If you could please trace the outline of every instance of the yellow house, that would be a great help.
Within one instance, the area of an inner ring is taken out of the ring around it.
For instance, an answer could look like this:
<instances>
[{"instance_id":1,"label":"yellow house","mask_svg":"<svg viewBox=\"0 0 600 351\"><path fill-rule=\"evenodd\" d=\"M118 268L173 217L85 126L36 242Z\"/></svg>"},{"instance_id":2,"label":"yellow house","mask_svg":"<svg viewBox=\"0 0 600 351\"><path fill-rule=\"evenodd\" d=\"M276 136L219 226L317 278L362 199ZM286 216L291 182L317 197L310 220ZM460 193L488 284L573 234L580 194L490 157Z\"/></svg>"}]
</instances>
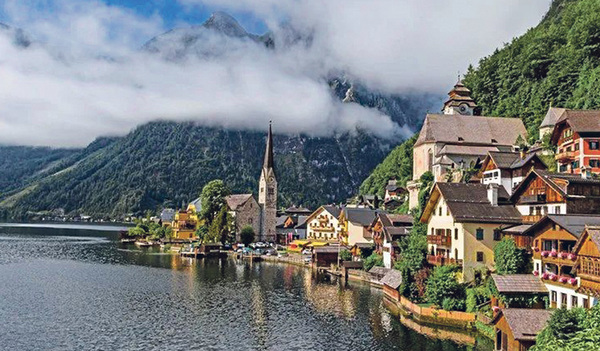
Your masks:
<instances>
[{"instance_id":1,"label":"yellow house","mask_svg":"<svg viewBox=\"0 0 600 351\"><path fill-rule=\"evenodd\" d=\"M339 220L342 230L342 239L344 245L353 246L356 244L374 244L373 236L370 227L379 211L368 208L352 208L346 207L340 212Z\"/></svg>"},{"instance_id":2,"label":"yellow house","mask_svg":"<svg viewBox=\"0 0 600 351\"><path fill-rule=\"evenodd\" d=\"M195 200L188 204L187 210L183 211L183 210L177 212L173 221L171 225L173 232L173 239L180 239L189 240L195 238L195 233L198 228L201 224L197 212L199 212L201 208L200 198Z\"/></svg>"},{"instance_id":3,"label":"yellow house","mask_svg":"<svg viewBox=\"0 0 600 351\"><path fill-rule=\"evenodd\" d=\"M494 184L488 184L443 183L437 182L431 192L430 197L421 217L420 222L427 223L428 263L435 266L450 264L461 266L464 281L472 281L479 272L494 271L494 247L501 239L500 228L521 223L521 217L519 211L507 202L509 197L504 188Z\"/></svg>"},{"instance_id":4,"label":"yellow house","mask_svg":"<svg viewBox=\"0 0 600 351\"><path fill-rule=\"evenodd\" d=\"M306 222L307 228L306 227L307 240L313 242L340 242L340 235L342 231L342 228L338 218L340 214L341 210L339 207L333 206L321 206L307 218Z\"/></svg>"}]
</instances>

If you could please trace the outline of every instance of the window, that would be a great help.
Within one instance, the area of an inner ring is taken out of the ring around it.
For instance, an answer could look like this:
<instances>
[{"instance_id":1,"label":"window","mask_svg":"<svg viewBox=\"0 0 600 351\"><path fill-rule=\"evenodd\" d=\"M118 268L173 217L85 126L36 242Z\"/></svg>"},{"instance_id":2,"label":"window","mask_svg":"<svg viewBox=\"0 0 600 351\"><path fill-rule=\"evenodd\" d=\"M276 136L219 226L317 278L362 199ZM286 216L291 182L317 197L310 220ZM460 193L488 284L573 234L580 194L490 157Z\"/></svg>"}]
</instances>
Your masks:
<instances>
[{"instance_id":1,"label":"window","mask_svg":"<svg viewBox=\"0 0 600 351\"><path fill-rule=\"evenodd\" d=\"M458 240L458 228L455 228L454 231L454 239L457 240Z\"/></svg>"},{"instance_id":2,"label":"window","mask_svg":"<svg viewBox=\"0 0 600 351\"><path fill-rule=\"evenodd\" d=\"M493 241L500 241L501 239L502 233L501 235L501 230L499 229L494 229L493 235L494 235L493 239L495 240Z\"/></svg>"},{"instance_id":3,"label":"window","mask_svg":"<svg viewBox=\"0 0 600 351\"><path fill-rule=\"evenodd\" d=\"M431 235L434 235L435 233L435 229L433 228L431 228Z\"/></svg>"},{"instance_id":4,"label":"window","mask_svg":"<svg viewBox=\"0 0 600 351\"><path fill-rule=\"evenodd\" d=\"M476 254L477 258L477 262L484 262L484 253L480 251L479 250Z\"/></svg>"},{"instance_id":5,"label":"window","mask_svg":"<svg viewBox=\"0 0 600 351\"><path fill-rule=\"evenodd\" d=\"M572 170L580 168L579 167L579 161L573 161L571 165L572 166Z\"/></svg>"},{"instance_id":6,"label":"window","mask_svg":"<svg viewBox=\"0 0 600 351\"><path fill-rule=\"evenodd\" d=\"M589 162L589 166L593 168L597 168L600 167L600 160L596 159L590 159Z\"/></svg>"},{"instance_id":7,"label":"window","mask_svg":"<svg viewBox=\"0 0 600 351\"><path fill-rule=\"evenodd\" d=\"M554 211L555 214L559 214L561 213L561 209L560 206L555 206Z\"/></svg>"},{"instance_id":8,"label":"window","mask_svg":"<svg viewBox=\"0 0 600 351\"><path fill-rule=\"evenodd\" d=\"M458 251L456 248L454 251L454 256L456 257L454 257L457 261L459 259L458 256Z\"/></svg>"},{"instance_id":9,"label":"window","mask_svg":"<svg viewBox=\"0 0 600 351\"><path fill-rule=\"evenodd\" d=\"M551 291L551 302L556 303L557 301L557 292L555 291Z\"/></svg>"},{"instance_id":10,"label":"window","mask_svg":"<svg viewBox=\"0 0 600 351\"><path fill-rule=\"evenodd\" d=\"M442 206L440 206L439 209L439 215L442 216Z\"/></svg>"},{"instance_id":11,"label":"window","mask_svg":"<svg viewBox=\"0 0 600 351\"><path fill-rule=\"evenodd\" d=\"M446 216L449 216L450 215L449 211L449 207L446 207Z\"/></svg>"},{"instance_id":12,"label":"window","mask_svg":"<svg viewBox=\"0 0 600 351\"><path fill-rule=\"evenodd\" d=\"M571 307L577 307L578 305L578 297L576 296L572 296L571 301Z\"/></svg>"},{"instance_id":13,"label":"window","mask_svg":"<svg viewBox=\"0 0 600 351\"><path fill-rule=\"evenodd\" d=\"M565 308L567 307L567 303L568 295L565 293L561 293L561 307L565 307Z\"/></svg>"},{"instance_id":14,"label":"window","mask_svg":"<svg viewBox=\"0 0 600 351\"><path fill-rule=\"evenodd\" d=\"M590 141L588 143L589 145L589 149L592 150L598 150L600 145L598 141Z\"/></svg>"},{"instance_id":15,"label":"window","mask_svg":"<svg viewBox=\"0 0 600 351\"><path fill-rule=\"evenodd\" d=\"M476 231L476 239L479 240L483 240L484 238L484 229L480 228L479 227Z\"/></svg>"},{"instance_id":16,"label":"window","mask_svg":"<svg viewBox=\"0 0 600 351\"><path fill-rule=\"evenodd\" d=\"M273 188L268 188L268 195L274 195L275 191L275 189Z\"/></svg>"},{"instance_id":17,"label":"window","mask_svg":"<svg viewBox=\"0 0 600 351\"><path fill-rule=\"evenodd\" d=\"M583 298L582 302L583 304L583 306L581 307L587 308L591 307L589 306L589 302L588 298Z\"/></svg>"},{"instance_id":18,"label":"window","mask_svg":"<svg viewBox=\"0 0 600 351\"><path fill-rule=\"evenodd\" d=\"M529 213L530 217L532 215L534 215L534 207L530 206L529 209Z\"/></svg>"},{"instance_id":19,"label":"window","mask_svg":"<svg viewBox=\"0 0 600 351\"><path fill-rule=\"evenodd\" d=\"M535 270L539 272L540 272L540 264L538 263L536 263L536 269Z\"/></svg>"},{"instance_id":20,"label":"window","mask_svg":"<svg viewBox=\"0 0 600 351\"><path fill-rule=\"evenodd\" d=\"M574 146L574 150L577 151L580 149L579 143L576 143Z\"/></svg>"},{"instance_id":21,"label":"window","mask_svg":"<svg viewBox=\"0 0 600 351\"><path fill-rule=\"evenodd\" d=\"M548 210L548 206L543 206L543 214L549 214Z\"/></svg>"}]
</instances>

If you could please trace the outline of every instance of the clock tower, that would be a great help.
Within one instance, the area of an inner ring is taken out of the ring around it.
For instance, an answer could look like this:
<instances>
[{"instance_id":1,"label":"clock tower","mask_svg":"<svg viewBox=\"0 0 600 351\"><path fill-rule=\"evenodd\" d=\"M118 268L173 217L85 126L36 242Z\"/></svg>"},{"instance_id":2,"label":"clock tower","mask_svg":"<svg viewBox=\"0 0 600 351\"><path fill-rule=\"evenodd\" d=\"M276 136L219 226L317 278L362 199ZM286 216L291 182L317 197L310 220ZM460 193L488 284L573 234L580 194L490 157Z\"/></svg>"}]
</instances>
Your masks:
<instances>
[{"instance_id":1,"label":"clock tower","mask_svg":"<svg viewBox=\"0 0 600 351\"><path fill-rule=\"evenodd\" d=\"M477 106L475 102L470 95L471 91L464 86L463 82L459 78L458 82L448 94L449 96L448 100L444 103L443 114L453 114L466 115L470 116L474 115L475 109Z\"/></svg>"},{"instance_id":2,"label":"clock tower","mask_svg":"<svg viewBox=\"0 0 600 351\"><path fill-rule=\"evenodd\" d=\"M265 155L262 169L259 181L259 191L258 202L261 209L261 232L259 236L261 241L276 242L276 227L277 205L277 182L274 169L273 154L273 144L271 123L269 123Z\"/></svg>"}]
</instances>

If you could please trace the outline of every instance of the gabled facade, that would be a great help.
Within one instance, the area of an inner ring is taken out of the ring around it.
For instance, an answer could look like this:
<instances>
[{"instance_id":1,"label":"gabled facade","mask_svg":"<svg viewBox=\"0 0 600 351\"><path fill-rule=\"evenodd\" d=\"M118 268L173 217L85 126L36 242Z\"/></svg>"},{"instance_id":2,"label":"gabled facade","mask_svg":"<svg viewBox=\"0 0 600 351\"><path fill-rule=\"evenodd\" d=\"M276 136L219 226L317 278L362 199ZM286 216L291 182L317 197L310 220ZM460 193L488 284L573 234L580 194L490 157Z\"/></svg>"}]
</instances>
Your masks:
<instances>
[{"instance_id":1,"label":"gabled facade","mask_svg":"<svg viewBox=\"0 0 600 351\"><path fill-rule=\"evenodd\" d=\"M562 173L568 173L579 174L583 172L600 173L600 110L590 111L565 110L557 121L552 134L551 140L553 144L557 146L556 158L558 171Z\"/></svg>"},{"instance_id":2,"label":"gabled facade","mask_svg":"<svg viewBox=\"0 0 600 351\"><path fill-rule=\"evenodd\" d=\"M351 246L358 244L373 244L372 232L370 230L370 226L377 215L379 211L366 208L353 208L347 207L341 210L339 218L339 222L342 229L341 233L343 238L343 244Z\"/></svg>"},{"instance_id":3,"label":"gabled facade","mask_svg":"<svg viewBox=\"0 0 600 351\"><path fill-rule=\"evenodd\" d=\"M552 173L545 170L533 169L517 187L511 196L511 201L521 213L524 223L535 223L545 215L552 214L595 214L600 213L600 180L583 179L580 175Z\"/></svg>"},{"instance_id":4,"label":"gabled facade","mask_svg":"<svg viewBox=\"0 0 600 351\"><path fill-rule=\"evenodd\" d=\"M375 246L375 251L383 257L384 267L388 268L392 268L395 260L399 252L397 241L402 239L409 235L412 226L413 220L412 216L406 215L399 215L383 213L378 213L370 227L372 233Z\"/></svg>"},{"instance_id":5,"label":"gabled facade","mask_svg":"<svg viewBox=\"0 0 600 351\"><path fill-rule=\"evenodd\" d=\"M342 210L335 206L321 206L306 219L306 239L308 240L320 242L331 242L340 243L341 237L342 227L338 219Z\"/></svg>"},{"instance_id":6,"label":"gabled facade","mask_svg":"<svg viewBox=\"0 0 600 351\"><path fill-rule=\"evenodd\" d=\"M557 122L562 116L567 109L562 108L550 107L541 124L539 128L539 139L542 141L546 134L550 134L551 135Z\"/></svg>"},{"instance_id":7,"label":"gabled facade","mask_svg":"<svg viewBox=\"0 0 600 351\"><path fill-rule=\"evenodd\" d=\"M497 184L503 186L509 195L512 194L513 189L522 181L531 169L539 169L546 170L547 167L537 154L533 153L528 154L524 152L489 152L483 161L478 175L483 184Z\"/></svg>"},{"instance_id":8,"label":"gabled facade","mask_svg":"<svg viewBox=\"0 0 600 351\"><path fill-rule=\"evenodd\" d=\"M240 242L241 238L240 236L242 229L246 226L251 226L256 234L260 233L260 219L261 211L260 207L252 194L233 194L235 195L230 195L225 198L228 209L234 221L236 241ZM261 240L257 237L257 241Z\"/></svg>"},{"instance_id":9,"label":"gabled facade","mask_svg":"<svg viewBox=\"0 0 600 351\"><path fill-rule=\"evenodd\" d=\"M578 263L578 268L577 272L579 279L579 287L576 292L587 297L587 301L581 305L588 308L597 304L600 299L600 226L590 226L585 229L576 246L574 252L577 257Z\"/></svg>"},{"instance_id":10,"label":"gabled facade","mask_svg":"<svg viewBox=\"0 0 600 351\"><path fill-rule=\"evenodd\" d=\"M462 267L464 281L471 281L480 272L494 269L494 258L493 249L501 238L500 229L505 226L521 223L520 213L507 201L509 195L496 184L485 185L477 183L436 183L432 190L427 204L419 221L428 225L427 239L428 243L428 262L433 265L455 264Z\"/></svg>"}]
</instances>

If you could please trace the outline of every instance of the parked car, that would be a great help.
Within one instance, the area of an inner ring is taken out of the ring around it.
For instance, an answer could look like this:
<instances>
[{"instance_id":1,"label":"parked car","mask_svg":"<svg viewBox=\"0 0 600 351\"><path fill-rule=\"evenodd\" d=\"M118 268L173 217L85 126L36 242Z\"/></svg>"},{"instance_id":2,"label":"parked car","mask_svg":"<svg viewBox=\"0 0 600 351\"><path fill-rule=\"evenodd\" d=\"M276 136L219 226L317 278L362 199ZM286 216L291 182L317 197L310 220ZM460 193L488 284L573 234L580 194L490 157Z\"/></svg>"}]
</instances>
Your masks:
<instances>
[{"instance_id":1,"label":"parked car","mask_svg":"<svg viewBox=\"0 0 600 351\"><path fill-rule=\"evenodd\" d=\"M275 250L271 249L267 250L266 251L266 255L270 256L274 256L278 254L277 253Z\"/></svg>"},{"instance_id":2,"label":"parked car","mask_svg":"<svg viewBox=\"0 0 600 351\"><path fill-rule=\"evenodd\" d=\"M313 252L309 249L305 249L302 251L302 255L311 255L312 253Z\"/></svg>"},{"instance_id":3,"label":"parked car","mask_svg":"<svg viewBox=\"0 0 600 351\"><path fill-rule=\"evenodd\" d=\"M290 255L286 252L279 252L277 256L280 258L283 257L287 257Z\"/></svg>"}]
</instances>

